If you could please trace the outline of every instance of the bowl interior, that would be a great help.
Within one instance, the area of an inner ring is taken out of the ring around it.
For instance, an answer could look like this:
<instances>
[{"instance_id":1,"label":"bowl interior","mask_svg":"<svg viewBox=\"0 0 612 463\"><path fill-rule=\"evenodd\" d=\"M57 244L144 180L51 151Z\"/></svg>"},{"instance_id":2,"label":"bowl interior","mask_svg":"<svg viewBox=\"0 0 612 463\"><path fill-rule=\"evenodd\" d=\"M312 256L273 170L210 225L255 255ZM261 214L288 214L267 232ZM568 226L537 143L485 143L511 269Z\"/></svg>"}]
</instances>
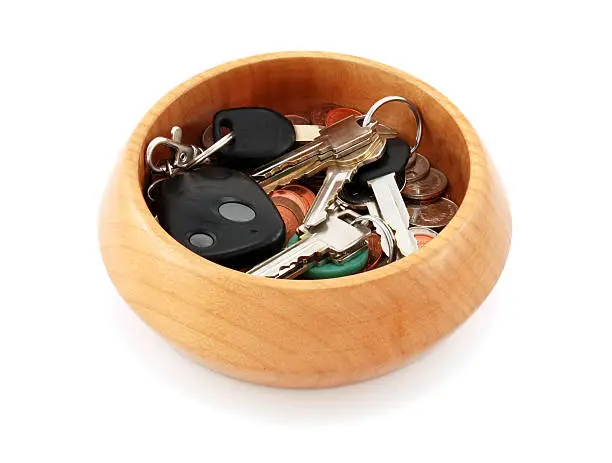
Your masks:
<instances>
[{"instance_id":1,"label":"bowl interior","mask_svg":"<svg viewBox=\"0 0 612 463\"><path fill-rule=\"evenodd\" d=\"M183 143L200 145L201 134L217 111L225 108L245 106L263 106L272 108L284 114L308 111L328 102L355 108L365 113L374 102L387 95L405 96L415 102L422 113L424 124L423 137L419 152L428 157L432 165L446 173L449 180L448 197L460 204L466 193L470 170L468 148L459 126L439 100L440 96L428 86L406 74L389 67L369 65L367 61L317 56L272 57L252 62L240 61L216 68L178 87L167 97L168 103L142 139L139 179L143 187L145 179L145 167L144 154L147 143L156 136L169 136L171 127L176 124L183 128ZM376 114L375 119L396 129L408 143L413 143L415 135L415 122L407 106L398 102L385 105Z\"/></svg>"}]
</instances>

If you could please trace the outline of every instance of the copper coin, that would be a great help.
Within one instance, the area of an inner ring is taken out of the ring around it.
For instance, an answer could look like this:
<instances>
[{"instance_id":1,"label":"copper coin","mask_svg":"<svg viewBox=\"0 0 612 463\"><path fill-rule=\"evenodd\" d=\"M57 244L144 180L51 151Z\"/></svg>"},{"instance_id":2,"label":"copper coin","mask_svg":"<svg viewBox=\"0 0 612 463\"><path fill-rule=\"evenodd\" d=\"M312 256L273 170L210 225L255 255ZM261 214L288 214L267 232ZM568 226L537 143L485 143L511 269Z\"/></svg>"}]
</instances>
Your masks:
<instances>
[{"instance_id":1,"label":"copper coin","mask_svg":"<svg viewBox=\"0 0 612 463\"><path fill-rule=\"evenodd\" d=\"M313 125L325 125L325 118L328 112L338 107L339 106L335 104L327 103L311 111L310 115L310 119Z\"/></svg>"},{"instance_id":2,"label":"copper coin","mask_svg":"<svg viewBox=\"0 0 612 463\"><path fill-rule=\"evenodd\" d=\"M381 242L381 238L377 233L372 233L367 239L369 251L368 260L365 267L363 271L368 271L373 269L377 267L381 259L383 252Z\"/></svg>"},{"instance_id":3,"label":"copper coin","mask_svg":"<svg viewBox=\"0 0 612 463\"><path fill-rule=\"evenodd\" d=\"M329 126L346 118L350 116L357 115L359 116L362 115L360 112L354 109L350 108L343 107L339 107L331 110L325 115L325 126Z\"/></svg>"},{"instance_id":4,"label":"copper coin","mask_svg":"<svg viewBox=\"0 0 612 463\"><path fill-rule=\"evenodd\" d=\"M417 155L415 160L410 166L406 168L406 182L409 183L420 180L426 176L429 172L430 168L430 164L428 159L424 156L417 153L413 153ZM410 162L412 158L408 161Z\"/></svg>"},{"instance_id":5,"label":"copper coin","mask_svg":"<svg viewBox=\"0 0 612 463\"><path fill-rule=\"evenodd\" d=\"M416 234L414 235L417 242L419 248L420 248L424 247L427 243L433 239L431 236L425 235L420 235Z\"/></svg>"},{"instance_id":6,"label":"copper coin","mask_svg":"<svg viewBox=\"0 0 612 463\"><path fill-rule=\"evenodd\" d=\"M214 143L213 132L213 126L211 123L204 131L201 138L202 142L202 144L205 149L210 147Z\"/></svg>"},{"instance_id":7,"label":"copper coin","mask_svg":"<svg viewBox=\"0 0 612 463\"><path fill-rule=\"evenodd\" d=\"M290 114L283 116L286 118L290 120L293 125L311 125L309 119L300 115L294 114Z\"/></svg>"},{"instance_id":8,"label":"copper coin","mask_svg":"<svg viewBox=\"0 0 612 463\"><path fill-rule=\"evenodd\" d=\"M402 191L402 194L409 199L419 201L425 201L434 199L442 196L448 184L446 175L438 169L431 168L427 176L420 180L411 182L406 184Z\"/></svg>"},{"instance_id":9,"label":"copper coin","mask_svg":"<svg viewBox=\"0 0 612 463\"><path fill-rule=\"evenodd\" d=\"M275 190L270 196L273 202L278 198L282 198L293 203L301 212L304 216L310 207L306 200L301 197L297 192L283 188Z\"/></svg>"},{"instance_id":10,"label":"copper coin","mask_svg":"<svg viewBox=\"0 0 612 463\"><path fill-rule=\"evenodd\" d=\"M424 227L411 227L410 229L413 233L416 240L419 248L423 247L434 238L437 236L437 232L428 228Z\"/></svg>"},{"instance_id":11,"label":"copper coin","mask_svg":"<svg viewBox=\"0 0 612 463\"><path fill-rule=\"evenodd\" d=\"M286 207L282 205L276 205L276 206L279 213L285 225L286 237L285 243L296 233L297 229L301 223L296 216L293 211Z\"/></svg>"},{"instance_id":12,"label":"copper coin","mask_svg":"<svg viewBox=\"0 0 612 463\"><path fill-rule=\"evenodd\" d=\"M306 210L310 209L310 208L314 202L315 198L315 194L311 190L304 186L297 184L291 184L283 187L284 190L288 190L294 192L299 195L300 198L306 206Z\"/></svg>"},{"instance_id":13,"label":"copper coin","mask_svg":"<svg viewBox=\"0 0 612 463\"><path fill-rule=\"evenodd\" d=\"M282 196L276 196L271 198L273 203L277 206L282 206L290 210L296 217L299 223L301 224L303 220L305 215L301 205L295 202L295 199L289 198Z\"/></svg>"},{"instance_id":14,"label":"copper coin","mask_svg":"<svg viewBox=\"0 0 612 463\"><path fill-rule=\"evenodd\" d=\"M446 226L454 216L458 210L458 206L452 201L446 198L441 198L433 202L424 204L406 202L406 206L410 216L410 225L429 228L437 230Z\"/></svg>"}]
</instances>

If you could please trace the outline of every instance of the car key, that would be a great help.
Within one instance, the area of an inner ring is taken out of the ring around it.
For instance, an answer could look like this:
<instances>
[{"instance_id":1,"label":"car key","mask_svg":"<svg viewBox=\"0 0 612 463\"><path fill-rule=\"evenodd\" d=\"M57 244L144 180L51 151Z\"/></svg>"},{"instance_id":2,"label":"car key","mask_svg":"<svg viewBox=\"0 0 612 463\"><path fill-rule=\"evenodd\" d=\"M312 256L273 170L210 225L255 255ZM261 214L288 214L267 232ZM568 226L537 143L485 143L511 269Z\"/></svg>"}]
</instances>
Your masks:
<instances>
[{"instance_id":1,"label":"car key","mask_svg":"<svg viewBox=\"0 0 612 463\"><path fill-rule=\"evenodd\" d=\"M273 202L249 176L238 171L218 166L207 166L202 168L178 174L165 180L161 185L156 203L156 211L160 225L177 241L199 255L219 264L234 268L243 268L251 266L269 257L282 249L285 242L285 227L282 219Z\"/></svg>"},{"instance_id":2,"label":"car key","mask_svg":"<svg viewBox=\"0 0 612 463\"><path fill-rule=\"evenodd\" d=\"M380 212L380 217L388 223L394 231L398 248L404 256L412 253L418 250L418 245L413 233L409 231L410 223L410 217L396 180L396 175L405 175L406 166L411 156L409 145L400 138L387 140L386 156L381 157L381 160L363 167L355 176L353 182L361 186L369 186L372 190L376 199L377 211L370 207L369 213Z\"/></svg>"},{"instance_id":3,"label":"car key","mask_svg":"<svg viewBox=\"0 0 612 463\"><path fill-rule=\"evenodd\" d=\"M233 141L217 151L217 159L219 164L232 167L257 167L273 160L284 154L292 148L296 140L293 124L281 114L269 108L257 107L228 108L217 112L213 118L212 131L214 141L220 140L228 130L233 134Z\"/></svg>"},{"instance_id":4,"label":"car key","mask_svg":"<svg viewBox=\"0 0 612 463\"><path fill-rule=\"evenodd\" d=\"M295 244L287 248L278 254L250 269L246 274L276 278L293 278L303 273L317 263L327 258L335 262L341 263L367 247L367 239L371 233L369 228L361 224L351 224L350 222L361 216L349 210L331 212L327 219L304 236Z\"/></svg>"},{"instance_id":5,"label":"car key","mask_svg":"<svg viewBox=\"0 0 612 463\"><path fill-rule=\"evenodd\" d=\"M243 107L221 110L214 115L212 126L212 142L218 141L230 131L233 138L231 142L221 147L216 154L218 164L230 167L258 167L277 158L290 150L294 143L310 142L318 138L325 127L316 125L293 125L289 119L272 109L260 107ZM383 134L388 137L396 136L397 132L381 124L376 130L379 134ZM204 138L206 131L203 135L203 141L206 145Z\"/></svg>"}]
</instances>

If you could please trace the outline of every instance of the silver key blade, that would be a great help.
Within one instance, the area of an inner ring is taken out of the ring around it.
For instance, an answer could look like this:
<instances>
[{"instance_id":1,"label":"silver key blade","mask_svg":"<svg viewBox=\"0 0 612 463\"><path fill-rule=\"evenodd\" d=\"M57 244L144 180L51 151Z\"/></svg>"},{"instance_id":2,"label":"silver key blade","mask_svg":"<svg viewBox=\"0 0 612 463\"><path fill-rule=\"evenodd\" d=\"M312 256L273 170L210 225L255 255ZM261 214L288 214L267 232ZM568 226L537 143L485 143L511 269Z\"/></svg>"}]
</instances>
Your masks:
<instances>
[{"instance_id":1,"label":"silver key blade","mask_svg":"<svg viewBox=\"0 0 612 463\"><path fill-rule=\"evenodd\" d=\"M413 233L408 230L410 226L410 217L403 199L396 182L394 172L375 179L368 182L374 193L381 216L395 232L397 245L401 253L405 256L410 254L418 250L418 244Z\"/></svg>"},{"instance_id":2,"label":"silver key blade","mask_svg":"<svg viewBox=\"0 0 612 463\"><path fill-rule=\"evenodd\" d=\"M249 270L247 274L277 278L291 278L299 275L316 263L329 256L340 261L344 255L348 255L363 247L370 233L370 229L360 224L351 225L346 221L360 216L352 211L337 211L330 214L326 221L314 229L312 233L305 235L300 241L267 260Z\"/></svg>"},{"instance_id":3,"label":"silver key blade","mask_svg":"<svg viewBox=\"0 0 612 463\"><path fill-rule=\"evenodd\" d=\"M356 169L351 166L342 166L332 165L327 169L325 178L319 191L316 196L314 201L304 219L303 224L298 228L303 232L309 228L320 224L326 220L328 214L327 210L334 202L343 185L350 180Z\"/></svg>"},{"instance_id":4,"label":"silver key blade","mask_svg":"<svg viewBox=\"0 0 612 463\"><path fill-rule=\"evenodd\" d=\"M325 220L328 214L328 209L335 201L343 185L350 180L359 167L379 159L384 151L386 140L376 135L375 135L371 143L364 147L354 151L350 154L342 158L334 160L328 161L329 166L323 183L301 225L298 229L302 234L312 227L317 226Z\"/></svg>"},{"instance_id":5,"label":"silver key blade","mask_svg":"<svg viewBox=\"0 0 612 463\"><path fill-rule=\"evenodd\" d=\"M257 265L245 273L253 275L274 278L292 278L297 276L306 271L315 260L317 254L321 253L326 251L327 246L325 242L319 239L318 234L313 234L306 237L267 260Z\"/></svg>"}]
</instances>

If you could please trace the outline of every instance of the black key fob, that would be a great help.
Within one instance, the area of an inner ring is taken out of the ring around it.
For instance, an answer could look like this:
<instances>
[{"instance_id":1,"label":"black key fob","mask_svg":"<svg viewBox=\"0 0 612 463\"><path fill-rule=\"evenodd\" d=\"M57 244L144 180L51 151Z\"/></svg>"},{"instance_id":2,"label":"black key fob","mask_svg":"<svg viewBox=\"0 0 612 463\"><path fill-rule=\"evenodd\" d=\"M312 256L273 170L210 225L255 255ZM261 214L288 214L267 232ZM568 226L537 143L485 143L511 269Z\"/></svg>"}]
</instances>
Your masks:
<instances>
[{"instance_id":1,"label":"black key fob","mask_svg":"<svg viewBox=\"0 0 612 463\"><path fill-rule=\"evenodd\" d=\"M218 166L207 166L199 169L179 174L162 182L156 204L156 210L160 225L175 239L189 249L201 256L219 264L236 269L248 268L268 258L283 249L285 241L285 225L276 207L260 186L248 176L238 171Z\"/></svg>"},{"instance_id":2,"label":"black key fob","mask_svg":"<svg viewBox=\"0 0 612 463\"><path fill-rule=\"evenodd\" d=\"M221 110L215 114L213 121L213 137L216 142L228 131L234 132L234 139L217 152L218 162L223 165L233 167L257 167L275 159L290 150L295 142L295 133L292 123L281 114L271 109L259 107L246 107Z\"/></svg>"}]
</instances>

